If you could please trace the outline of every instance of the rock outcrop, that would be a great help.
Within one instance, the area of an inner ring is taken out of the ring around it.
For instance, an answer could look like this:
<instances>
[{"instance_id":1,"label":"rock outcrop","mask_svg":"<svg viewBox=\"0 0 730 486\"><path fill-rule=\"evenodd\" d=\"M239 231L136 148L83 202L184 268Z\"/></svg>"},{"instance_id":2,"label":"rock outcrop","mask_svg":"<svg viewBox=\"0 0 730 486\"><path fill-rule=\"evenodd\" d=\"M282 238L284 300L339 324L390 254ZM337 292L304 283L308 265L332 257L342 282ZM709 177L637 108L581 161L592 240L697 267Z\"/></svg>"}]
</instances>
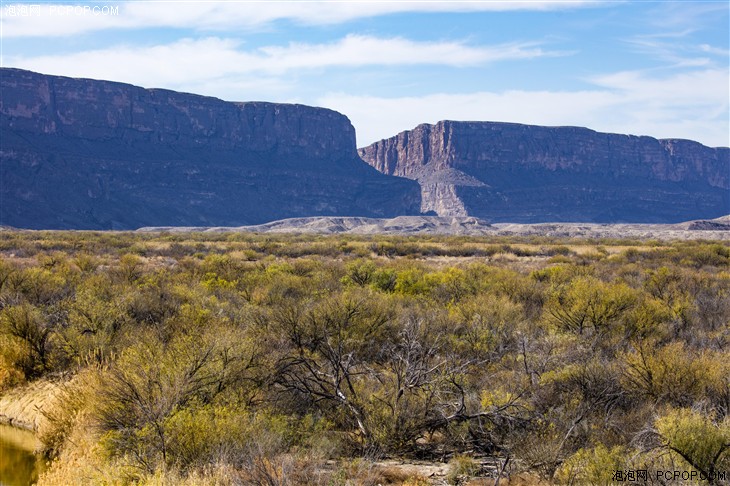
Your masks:
<instances>
[{"instance_id":1,"label":"rock outcrop","mask_svg":"<svg viewBox=\"0 0 730 486\"><path fill-rule=\"evenodd\" d=\"M543 127L507 123L442 121L434 125L425 124L359 150L359 156L384 174L406 177L417 180L421 186L423 212L432 211L441 216L473 216L493 222L511 222L532 223L554 221L671 223L693 219L718 217L730 212L730 148L708 148L692 141L600 133L585 128L569 127Z\"/></svg>"},{"instance_id":2,"label":"rock outcrop","mask_svg":"<svg viewBox=\"0 0 730 486\"><path fill-rule=\"evenodd\" d=\"M330 110L305 106L257 102L233 103L213 98L159 89L145 89L121 83L44 75L22 70L5 68L0 70L0 224L24 228L127 229L153 225L231 225L258 224L287 217L327 215L385 217L419 213L420 199L418 185L410 180L383 175L365 164L357 155L354 128L345 116Z\"/></svg>"}]
</instances>

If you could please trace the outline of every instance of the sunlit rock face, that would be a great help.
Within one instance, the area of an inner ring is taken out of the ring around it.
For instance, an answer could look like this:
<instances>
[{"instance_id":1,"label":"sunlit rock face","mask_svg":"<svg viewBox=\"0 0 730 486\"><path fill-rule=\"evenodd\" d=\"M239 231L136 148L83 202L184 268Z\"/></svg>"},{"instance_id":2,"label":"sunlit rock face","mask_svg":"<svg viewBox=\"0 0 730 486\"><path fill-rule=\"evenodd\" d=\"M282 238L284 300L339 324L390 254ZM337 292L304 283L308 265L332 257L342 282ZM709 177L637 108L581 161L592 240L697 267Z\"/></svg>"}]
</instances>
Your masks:
<instances>
[{"instance_id":1,"label":"sunlit rock face","mask_svg":"<svg viewBox=\"0 0 730 486\"><path fill-rule=\"evenodd\" d=\"M288 217L326 215L385 217L420 213L420 191L415 181L383 175L365 164L357 155L354 128L345 116L330 110L305 106L257 102L235 103L207 97L159 89L145 89L122 83L50 76L6 67L0 71L0 198L0 224L28 228L127 229L153 225L209 226L256 224Z\"/></svg>"},{"instance_id":2,"label":"sunlit rock face","mask_svg":"<svg viewBox=\"0 0 730 486\"><path fill-rule=\"evenodd\" d=\"M359 155L373 167L385 174L407 177L419 181L422 194L422 211L433 211L441 216L474 216L494 222L517 222L530 223L554 221L670 223L701 218L713 218L730 213L730 150L726 148L711 148L689 140L659 140L649 137L600 133L579 127L545 127L506 123L442 121L434 125L425 124L359 150Z\"/></svg>"}]
</instances>

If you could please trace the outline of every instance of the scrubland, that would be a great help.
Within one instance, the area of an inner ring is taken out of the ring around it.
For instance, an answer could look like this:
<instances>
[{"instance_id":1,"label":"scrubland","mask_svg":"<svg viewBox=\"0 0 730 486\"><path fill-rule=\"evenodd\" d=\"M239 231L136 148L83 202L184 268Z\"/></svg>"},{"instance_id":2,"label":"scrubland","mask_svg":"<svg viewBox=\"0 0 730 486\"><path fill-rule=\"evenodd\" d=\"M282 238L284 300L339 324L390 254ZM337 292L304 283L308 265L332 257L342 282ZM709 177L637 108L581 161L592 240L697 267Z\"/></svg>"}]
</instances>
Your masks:
<instances>
[{"instance_id":1,"label":"scrubland","mask_svg":"<svg viewBox=\"0 0 730 486\"><path fill-rule=\"evenodd\" d=\"M0 231L0 395L43 380L57 384L56 398L44 408L44 426L37 431L51 465L40 484L259 484L263 485L398 484L498 484L608 484L617 471L684 471L700 473L719 485L730 471L730 247L727 243L477 237L320 236L180 233L160 234ZM431 476L426 464L448 463L443 473ZM409 469L395 467L402 462L423 465Z\"/></svg>"}]
</instances>

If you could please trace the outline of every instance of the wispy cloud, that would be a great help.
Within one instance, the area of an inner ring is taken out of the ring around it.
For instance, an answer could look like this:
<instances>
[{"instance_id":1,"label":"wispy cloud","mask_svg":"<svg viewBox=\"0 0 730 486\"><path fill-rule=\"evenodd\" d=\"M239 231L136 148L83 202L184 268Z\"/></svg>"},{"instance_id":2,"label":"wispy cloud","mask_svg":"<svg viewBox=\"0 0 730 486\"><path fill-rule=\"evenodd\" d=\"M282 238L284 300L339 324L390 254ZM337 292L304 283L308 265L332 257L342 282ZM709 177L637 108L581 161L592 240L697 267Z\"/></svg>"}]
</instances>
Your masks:
<instances>
[{"instance_id":1,"label":"wispy cloud","mask_svg":"<svg viewBox=\"0 0 730 486\"><path fill-rule=\"evenodd\" d=\"M723 57L726 61L730 56L730 50L724 48L720 48L706 44L699 45L699 50L702 52L717 56Z\"/></svg>"},{"instance_id":2,"label":"wispy cloud","mask_svg":"<svg viewBox=\"0 0 730 486\"><path fill-rule=\"evenodd\" d=\"M624 41L636 52L646 55L650 60L665 62L664 68L676 68L708 66L718 61L727 61L728 50L705 44L698 44L689 39L684 38L684 36L667 34L666 36L651 35L647 36L638 36Z\"/></svg>"},{"instance_id":3,"label":"wispy cloud","mask_svg":"<svg viewBox=\"0 0 730 486\"><path fill-rule=\"evenodd\" d=\"M543 50L536 42L502 44L494 46L470 46L462 42L417 42L402 38L380 38L358 35L349 35L340 41L332 44L320 44L314 45L297 43L282 47L268 47L260 50L264 56L260 58L262 67L269 70L315 67L340 66L385 65L401 66L430 64L457 67L480 65L496 61L565 55L570 53Z\"/></svg>"},{"instance_id":4,"label":"wispy cloud","mask_svg":"<svg viewBox=\"0 0 730 486\"><path fill-rule=\"evenodd\" d=\"M688 1L656 2L655 8L652 9L652 14L649 18L652 26L659 29L672 31L683 30L688 30L692 31L701 30L707 23L708 19L716 18L719 15L726 15L728 7L725 1L706 0L704 1Z\"/></svg>"},{"instance_id":5,"label":"wispy cloud","mask_svg":"<svg viewBox=\"0 0 730 486\"><path fill-rule=\"evenodd\" d=\"M363 146L425 122L434 123L442 119L461 120L491 120L555 126L561 125L584 126L601 131L655 136L661 138L690 138L712 146L729 146L730 124L728 120L729 104L727 87L730 82L730 74L724 70L699 70L666 77L651 77L643 72L622 72L594 78L595 89L578 91L526 91L482 92L463 94L433 94L421 97L390 98L354 96L343 93L332 93L317 100L320 104L346 113L358 130L358 144Z\"/></svg>"},{"instance_id":6,"label":"wispy cloud","mask_svg":"<svg viewBox=\"0 0 730 486\"><path fill-rule=\"evenodd\" d=\"M706 66L711 67L721 65L727 66L729 53L726 42L723 47L698 41L709 30L716 28L722 29L724 23L725 41L727 37L727 27L728 5L725 1L659 2L649 11L648 22L642 26L643 33L624 39L624 43L628 45L632 51L646 56L649 61L658 61L664 63L663 69L695 67Z\"/></svg>"},{"instance_id":7,"label":"wispy cloud","mask_svg":"<svg viewBox=\"0 0 730 486\"><path fill-rule=\"evenodd\" d=\"M334 42L319 44L293 43L283 46L270 46L246 51L243 41L212 37L200 39L183 39L173 43L151 46L125 46L60 55L29 57L8 57L9 65L45 73L122 81L149 86L177 87L227 76L264 75L281 75L294 70L301 72L313 69L344 67L434 65L457 67L481 65L499 61L565 55L570 53L547 50L534 42L512 43L490 46L474 46L461 42L420 42L398 37L386 38L358 35L349 35Z\"/></svg>"},{"instance_id":8,"label":"wispy cloud","mask_svg":"<svg viewBox=\"0 0 730 486\"><path fill-rule=\"evenodd\" d=\"M9 4L4 7L2 16L3 34L6 38L68 36L110 29L133 29L166 27L199 30L227 30L233 28L258 28L282 20L309 25L323 25L343 23L359 19L399 13L485 12L496 11L573 9L604 4L593 0L576 0L444 1L440 2L426 1L339 1L241 0L243 1L158 2L152 1L111 3L112 10L107 12L88 10L68 10L68 5L41 4L37 15L27 16L12 16L7 14L7 9L18 4Z\"/></svg>"}]
</instances>

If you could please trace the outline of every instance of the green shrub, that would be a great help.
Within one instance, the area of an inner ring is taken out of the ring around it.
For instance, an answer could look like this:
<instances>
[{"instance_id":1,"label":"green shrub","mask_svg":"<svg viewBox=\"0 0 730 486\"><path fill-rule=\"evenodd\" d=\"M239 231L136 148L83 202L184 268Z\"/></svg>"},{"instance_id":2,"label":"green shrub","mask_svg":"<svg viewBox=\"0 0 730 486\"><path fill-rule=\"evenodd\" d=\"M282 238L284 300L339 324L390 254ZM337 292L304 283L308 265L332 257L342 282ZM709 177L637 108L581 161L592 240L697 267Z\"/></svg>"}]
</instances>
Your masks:
<instances>
[{"instance_id":1,"label":"green shrub","mask_svg":"<svg viewBox=\"0 0 730 486\"><path fill-rule=\"evenodd\" d=\"M20 369L24 376L29 379L38 377L51 369L52 357L52 347L51 342L52 330L40 310L29 304L25 303L20 305L5 308L0 313L0 333L6 336L7 342L11 343L11 347L18 346L17 350L9 349L2 354L10 367Z\"/></svg>"},{"instance_id":2,"label":"green shrub","mask_svg":"<svg viewBox=\"0 0 730 486\"><path fill-rule=\"evenodd\" d=\"M721 471L727 471L730 467L730 418L724 415L714 422L708 414L689 409L669 410L669 412L656 420L655 424L662 446L678 456L678 460L683 460L689 467L702 473L707 478L716 478L716 474Z\"/></svg>"},{"instance_id":3,"label":"green shrub","mask_svg":"<svg viewBox=\"0 0 730 486\"><path fill-rule=\"evenodd\" d=\"M556 474L556 478L559 484L580 484L603 485L611 485L616 483L614 476L615 472L626 470L626 450L619 445L609 449L603 444L591 449L580 449L561 465Z\"/></svg>"},{"instance_id":4,"label":"green shrub","mask_svg":"<svg viewBox=\"0 0 730 486\"><path fill-rule=\"evenodd\" d=\"M449 462L449 469L445 480L450 484L460 484L463 479L468 479L478 474L482 466L472 457L466 455L456 454Z\"/></svg>"}]
</instances>

